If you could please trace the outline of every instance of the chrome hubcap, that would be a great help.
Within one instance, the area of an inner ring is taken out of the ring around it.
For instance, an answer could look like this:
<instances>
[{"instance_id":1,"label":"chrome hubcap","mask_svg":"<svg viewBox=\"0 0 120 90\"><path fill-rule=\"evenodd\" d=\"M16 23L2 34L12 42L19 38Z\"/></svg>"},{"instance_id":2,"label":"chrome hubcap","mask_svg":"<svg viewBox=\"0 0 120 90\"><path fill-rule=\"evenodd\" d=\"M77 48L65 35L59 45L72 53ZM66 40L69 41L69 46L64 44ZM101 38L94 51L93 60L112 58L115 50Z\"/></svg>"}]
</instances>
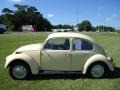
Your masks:
<instances>
[{"instance_id":1,"label":"chrome hubcap","mask_svg":"<svg viewBox=\"0 0 120 90\"><path fill-rule=\"evenodd\" d=\"M93 77L98 78L103 76L104 72L104 67L101 65L94 65L91 70L91 73Z\"/></svg>"},{"instance_id":2,"label":"chrome hubcap","mask_svg":"<svg viewBox=\"0 0 120 90\"><path fill-rule=\"evenodd\" d=\"M19 79L21 79L25 77L26 77L27 73L27 71L25 67L21 65L18 65L14 67L12 72L14 76L15 77Z\"/></svg>"}]
</instances>

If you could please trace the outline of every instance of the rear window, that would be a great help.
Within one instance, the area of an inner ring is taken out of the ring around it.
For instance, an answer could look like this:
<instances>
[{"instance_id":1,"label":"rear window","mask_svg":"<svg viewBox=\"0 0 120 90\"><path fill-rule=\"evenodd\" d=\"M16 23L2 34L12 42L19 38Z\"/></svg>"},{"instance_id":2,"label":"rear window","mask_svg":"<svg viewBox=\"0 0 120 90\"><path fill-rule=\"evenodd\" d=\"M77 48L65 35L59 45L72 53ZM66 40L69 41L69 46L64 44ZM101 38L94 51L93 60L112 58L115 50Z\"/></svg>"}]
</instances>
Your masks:
<instances>
[{"instance_id":1,"label":"rear window","mask_svg":"<svg viewBox=\"0 0 120 90\"><path fill-rule=\"evenodd\" d=\"M82 40L81 49L82 50L92 50L93 49L93 45L89 42L85 40Z\"/></svg>"},{"instance_id":2,"label":"rear window","mask_svg":"<svg viewBox=\"0 0 120 90\"><path fill-rule=\"evenodd\" d=\"M85 40L78 39L74 39L73 42L73 46L72 44L73 50L77 51L84 50L92 50L93 48L93 46L89 41Z\"/></svg>"}]
</instances>

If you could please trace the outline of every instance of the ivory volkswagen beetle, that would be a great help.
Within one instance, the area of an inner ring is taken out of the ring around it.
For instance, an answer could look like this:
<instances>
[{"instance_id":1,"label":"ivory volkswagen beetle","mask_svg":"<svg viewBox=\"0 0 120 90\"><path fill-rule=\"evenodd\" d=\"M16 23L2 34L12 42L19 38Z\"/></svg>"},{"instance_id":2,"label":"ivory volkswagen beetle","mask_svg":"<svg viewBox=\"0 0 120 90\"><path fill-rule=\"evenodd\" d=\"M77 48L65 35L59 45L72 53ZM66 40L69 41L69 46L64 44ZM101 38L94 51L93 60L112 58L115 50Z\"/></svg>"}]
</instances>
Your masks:
<instances>
[{"instance_id":1,"label":"ivory volkswagen beetle","mask_svg":"<svg viewBox=\"0 0 120 90\"><path fill-rule=\"evenodd\" d=\"M112 58L108 57L106 53L102 47L97 44L89 37L85 35L78 33L67 33L69 32L63 33L64 32L60 33L56 33L50 34L44 43L34 44L23 46L19 48L14 52L6 58L5 68L9 67L9 72L10 74L13 79L24 79L28 77L33 74L38 74L43 71L55 71L74 72L80 72L83 74L88 74L94 78L99 78L108 73L108 71L114 71L114 67L112 63L113 62Z\"/></svg>"}]
</instances>

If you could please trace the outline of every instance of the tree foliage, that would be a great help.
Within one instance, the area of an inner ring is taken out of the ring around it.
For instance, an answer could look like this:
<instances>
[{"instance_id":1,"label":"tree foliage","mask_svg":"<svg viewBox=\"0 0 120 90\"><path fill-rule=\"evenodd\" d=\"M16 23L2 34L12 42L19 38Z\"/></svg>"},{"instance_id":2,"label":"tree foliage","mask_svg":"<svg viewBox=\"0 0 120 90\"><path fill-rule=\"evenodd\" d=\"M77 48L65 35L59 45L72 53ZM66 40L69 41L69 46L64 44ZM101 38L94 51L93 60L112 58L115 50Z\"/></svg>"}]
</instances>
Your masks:
<instances>
[{"instance_id":1,"label":"tree foliage","mask_svg":"<svg viewBox=\"0 0 120 90\"><path fill-rule=\"evenodd\" d=\"M95 30L96 28L96 31L101 32L114 32L116 30L112 27L102 26L96 26Z\"/></svg>"},{"instance_id":2,"label":"tree foliage","mask_svg":"<svg viewBox=\"0 0 120 90\"><path fill-rule=\"evenodd\" d=\"M2 11L2 13L6 14L10 14L14 12L8 8L4 8Z\"/></svg>"},{"instance_id":3,"label":"tree foliage","mask_svg":"<svg viewBox=\"0 0 120 90\"><path fill-rule=\"evenodd\" d=\"M91 31L105 32L114 32L115 29L113 27L103 26L99 26L93 27L90 21L86 20L82 21L82 22L78 24L78 30L81 31L88 31L86 32ZM77 25L76 24L76 26L77 26Z\"/></svg>"},{"instance_id":4,"label":"tree foliage","mask_svg":"<svg viewBox=\"0 0 120 90\"><path fill-rule=\"evenodd\" d=\"M9 9L10 8L4 8L2 11L2 15L0 15L0 22L2 23L6 23L4 24L8 25L9 29L16 31L21 31L21 26L24 25L35 25L38 32L39 31L51 31L51 24L47 19L43 17L42 13L38 12L37 8L33 6L23 5L16 4L13 6L17 9L15 10L14 11Z\"/></svg>"},{"instance_id":5,"label":"tree foliage","mask_svg":"<svg viewBox=\"0 0 120 90\"><path fill-rule=\"evenodd\" d=\"M90 21L85 20L83 21L79 24L78 25L78 30L81 31L92 31L93 29L91 24Z\"/></svg>"},{"instance_id":6,"label":"tree foliage","mask_svg":"<svg viewBox=\"0 0 120 90\"><path fill-rule=\"evenodd\" d=\"M65 25L59 24L57 25L53 25L52 28L55 29L73 29L75 27L73 25L63 24Z\"/></svg>"}]
</instances>

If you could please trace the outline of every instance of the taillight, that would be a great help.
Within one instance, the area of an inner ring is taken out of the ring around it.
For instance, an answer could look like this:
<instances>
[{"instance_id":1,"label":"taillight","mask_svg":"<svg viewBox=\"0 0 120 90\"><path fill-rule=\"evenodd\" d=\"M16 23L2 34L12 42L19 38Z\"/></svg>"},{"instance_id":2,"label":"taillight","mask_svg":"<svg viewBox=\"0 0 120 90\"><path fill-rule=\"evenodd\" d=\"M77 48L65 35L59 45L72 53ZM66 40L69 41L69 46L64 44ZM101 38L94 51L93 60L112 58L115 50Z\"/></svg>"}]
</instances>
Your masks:
<instances>
[{"instance_id":1,"label":"taillight","mask_svg":"<svg viewBox=\"0 0 120 90\"><path fill-rule=\"evenodd\" d=\"M109 57L107 57L110 62L113 62L113 58Z\"/></svg>"}]
</instances>

